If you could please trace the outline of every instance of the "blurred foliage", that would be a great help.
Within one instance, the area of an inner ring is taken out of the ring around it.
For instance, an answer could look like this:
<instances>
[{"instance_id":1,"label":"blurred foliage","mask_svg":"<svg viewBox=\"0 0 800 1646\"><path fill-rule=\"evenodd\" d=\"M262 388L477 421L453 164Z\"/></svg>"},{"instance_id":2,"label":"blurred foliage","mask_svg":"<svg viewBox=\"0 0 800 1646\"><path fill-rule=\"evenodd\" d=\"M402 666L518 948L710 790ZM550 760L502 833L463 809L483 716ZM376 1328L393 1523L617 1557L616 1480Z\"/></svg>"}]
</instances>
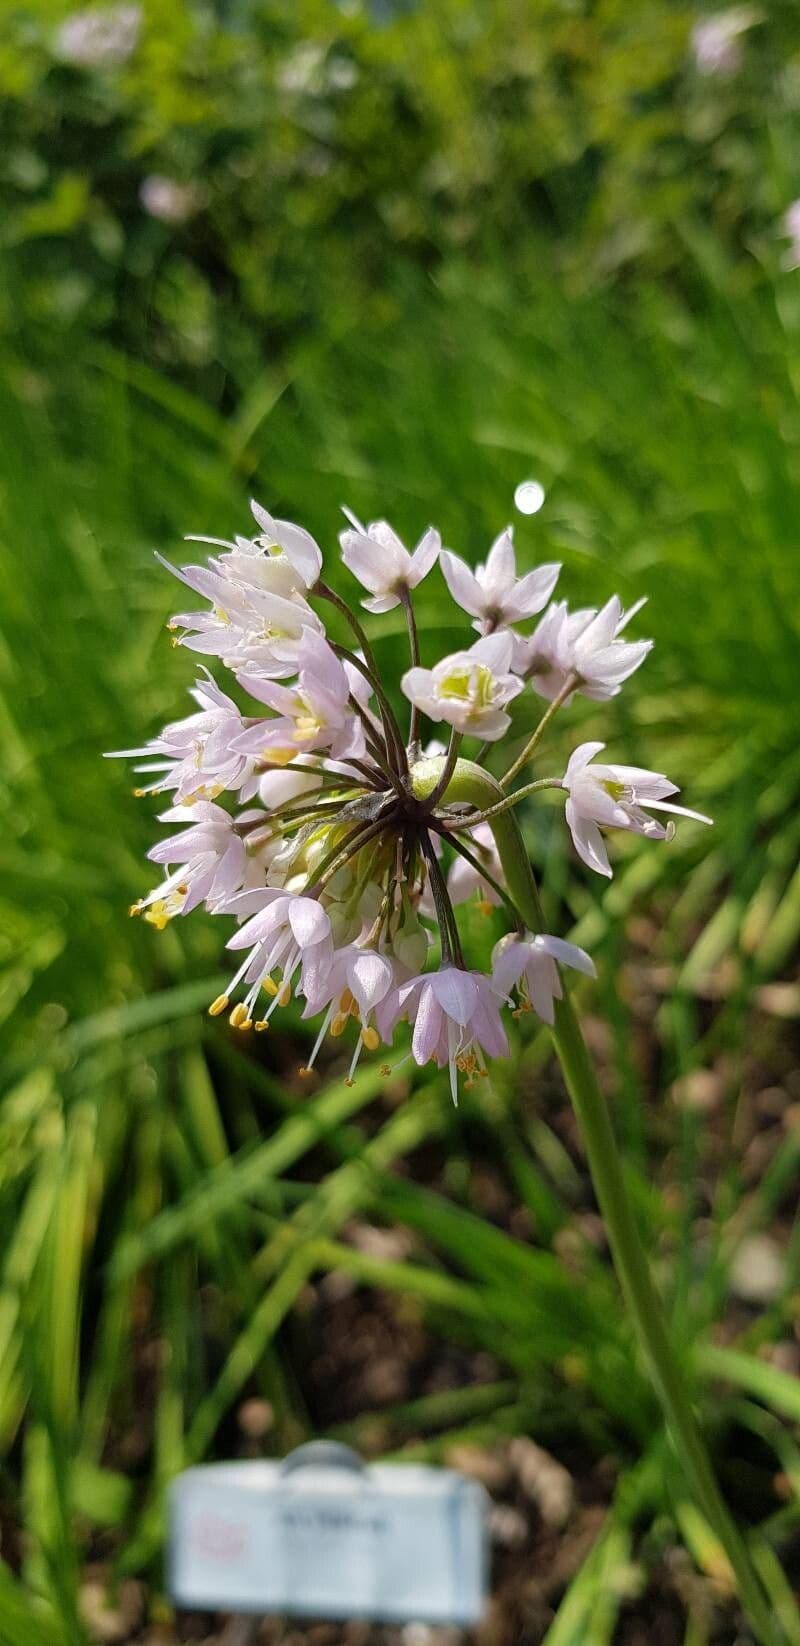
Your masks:
<instances>
[{"instance_id":1,"label":"blurred foliage","mask_svg":"<svg viewBox=\"0 0 800 1646\"><path fill-rule=\"evenodd\" d=\"M574 289L632 269L683 274L681 226L693 220L712 228L722 246L772 261L779 255L778 219L800 189L795 133L800 96L800 13L789 0L753 13L736 76L700 74L689 44L695 13L687 4L503 0L440 0L424 5L385 0L240 0L223 6L194 0L144 4L130 54L121 63L65 61L63 0L29 0L6 6L0 62L0 243L10 267L3 318L7 329L28 329L37 348L59 344L64 327L99 332L159 364L198 374L206 394L220 393L219 361L245 384L266 349L273 358L305 327L319 322L334 336L357 319L384 316L398 261L434 271L455 251L515 268L531 259L531 235L557 237L556 266ZM165 221L146 210L154 179L161 183L161 210L186 220Z\"/></svg>"}]
</instances>

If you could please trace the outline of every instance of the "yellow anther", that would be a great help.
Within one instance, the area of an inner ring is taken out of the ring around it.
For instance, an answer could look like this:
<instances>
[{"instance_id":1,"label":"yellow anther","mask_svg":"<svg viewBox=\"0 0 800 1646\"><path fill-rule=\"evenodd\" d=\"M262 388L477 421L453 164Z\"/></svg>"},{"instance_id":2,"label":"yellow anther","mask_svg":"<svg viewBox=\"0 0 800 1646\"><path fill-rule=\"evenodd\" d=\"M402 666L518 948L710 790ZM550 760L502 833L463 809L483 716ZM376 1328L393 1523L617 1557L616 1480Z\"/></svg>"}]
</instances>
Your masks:
<instances>
[{"instance_id":1,"label":"yellow anther","mask_svg":"<svg viewBox=\"0 0 800 1646\"><path fill-rule=\"evenodd\" d=\"M242 1028L248 1020L247 1010L243 1002L239 1002L234 1007L230 1014L229 1021L232 1027L237 1028Z\"/></svg>"},{"instance_id":2,"label":"yellow anther","mask_svg":"<svg viewBox=\"0 0 800 1646\"><path fill-rule=\"evenodd\" d=\"M492 905L488 900L482 899L477 901L477 909L480 914L485 917L491 915L492 911Z\"/></svg>"},{"instance_id":3,"label":"yellow anther","mask_svg":"<svg viewBox=\"0 0 800 1646\"><path fill-rule=\"evenodd\" d=\"M274 998L278 992L278 986L271 977L267 977L263 980L262 987L265 993Z\"/></svg>"},{"instance_id":4,"label":"yellow anther","mask_svg":"<svg viewBox=\"0 0 800 1646\"><path fill-rule=\"evenodd\" d=\"M337 1037L341 1036L346 1028L349 1020L349 1014L339 1012L334 1017L331 1023L330 1030L332 1036Z\"/></svg>"},{"instance_id":5,"label":"yellow anther","mask_svg":"<svg viewBox=\"0 0 800 1646\"><path fill-rule=\"evenodd\" d=\"M176 910L169 908L165 900L157 900L151 905L143 909L143 918L157 930L162 931L166 927Z\"/></svg>"},{"instance_id":6,"label":"yellow anther","mask_svg":"<svg viewBox=\"0 0 800 1646\"><path fill-rule=\"evenodd\" d=\"M135 798L142 798L146 794L146 790L142 788L134 788L132 792Z\"/></svg>"},{"instance_id":7,"label":"yellow anther","mask_svg":"<svg viewBox=\"0 0 800 1646\"><path fill-rule=\"evenodd\" d=\"M304 1078L309 1077L313 1071L311 1067L307 1065L302 1065L298 1067L297 1072L298 1076Z\"/></svg>"},{"instance_id":8,"label":"yellow anther","mask_svg":"<svg viewBox=\"0 0 800 1646\"><path fill-rule=\"evenodd\" d=\"M365 1047L368 1051L373 1052L377 1049L380 1043L380 1037L377 1030L371 1025L361 1029L361 1039Z\"/></svg>"},{"instance_id":9,"label":"yellow anther","mask_svg":"<svg viewBox=\"0 0 800 1646\"><path fill-rule=\"evenodd\" d=\"M380 1074L385 1077L388 1077L391 1073L391 1067L385 1063L380 1066Z\"/></svg>"},{"instance_id":10,"label":"yellow anther","mask_svg":"<svg viewBox=\"0 0 800 1646\"><path fill-rule=\"evenodd\" d=\"M291 999L291 987L288 981L282 984L277 995L278 1002L281 1007L288 1005Z\"/></svg>"},{"instance_id":11,"label":"yellow anther","mask_svg":"<svg viewBox=\"0 0 800 1646\"><path fill-rule=\"evenodd\" d=\"M340 1011L346 1015L349 1014L354 1003L354 997L349 987L346 987L340 998Z\"/></svg>"},{"instance_id":12,"label":"yellow anther","mask_svg":"<svg viewBox=\"0 0 800 1646\"><path fill-rule=\"evenodd\" d=\"M140 915L144 906L142 900L138 900L129 907L129 916L134 917Z\"/></svg>"},{"instance_id":13,"label":"yellow anther","mask_svg":"<svg viewBox=\"0 0 800 1646\"><path fill-rule=\"evenodd\" d=\"M220 994L212 1003L208 1009L208 1013L213 1017L221 1015L226 1009L229 1003L229 997L225 994Z\"/></svg>"},{"instance_id":14,"label":"yellow anther","mask_svg":"<svg viewBox=\"0 0 800 1646\"><path fill-rule=\"evenodd\" d=\"M267 1031L269 1028L269 1023L265 1018L256 1022L254 1026L257 1033Z\"/></svg>"}]
</instances>

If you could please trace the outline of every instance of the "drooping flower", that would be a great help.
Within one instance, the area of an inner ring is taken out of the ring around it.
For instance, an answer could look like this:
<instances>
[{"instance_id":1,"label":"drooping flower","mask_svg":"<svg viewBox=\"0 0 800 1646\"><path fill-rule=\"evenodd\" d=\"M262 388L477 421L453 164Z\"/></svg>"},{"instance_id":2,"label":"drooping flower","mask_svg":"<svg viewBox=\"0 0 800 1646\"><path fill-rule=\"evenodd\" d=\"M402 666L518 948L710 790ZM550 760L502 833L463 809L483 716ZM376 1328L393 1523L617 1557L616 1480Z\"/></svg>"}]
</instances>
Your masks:
<instances>
[{"instance_id":1,"label":"drooping flower","mask_svg":"<svg viewBox=\"0 0 800 1646\"><path fill-rule=\"evenodd\" d=\"M551 701L562 691L571 675L577 676L575 690L596 701L605 701L618 694L622 684L642 663L652 648L652 641L627 642L618 638L645 601L640 601L625 612L617 595L613 596L601 610L585 609L569 613L566 602L557 602L550 606L531 636L514 638L514 669L531 682L538 694Z\"/></svg>"},{"instance_id":2,"label":"drooping flower","mask_svg":"<svg viewBox=\"0 0 800 1646\"><path fill-rule=\"evenodd\" d=\"M713 822L707 816L667 801L666 797L679 791L664 775L643 768L614 764L592 764L605 745L601 742L588 742L579 746L571 755L561 784L568 793L566 816L576 850L588 867L610 878L612 874L604 842L597 825L622 829L660 840L673 838L674 825L664 825L648 811L666 812L706 824Z\"/></svg>"},{"instance_id":3,"label":"drooping flower","mask_svg":"<svg viewBox=\"0 0 800 1646\"><path fill-rule=\"evenodd\" d=\"M449 1067L452 1101L457 1102L458 1072L465 1073L470 1081L485 1072L482 1053L492 1058L508 1055L508 1043L500 1016L499 1002L490 978L484 974L445 963L438 972L424 973L391 992L378 1007L377 1017L379 1029L384 1039L389 1040L394 1024L402 1018L413 1020L412 1055L419 1066L433 1060L440 1068Z\"/></svg>"},{"instance_id":4,"label":"drooping flower","mask_svg":"<svg viewBox=\"0 0 800 1646\"><path fill-rule=\"evenodd\" d=\"M234 701L221 690L205 670L203 678L199 679L189 693L199 705L199 712L167 725L159 735L141 748L114 752L112 758L146 757L146 763L135 769L154 776L155 780L135 791L140 795L174 791L176 804L189 805L198 800L214 800L225 790L236 792L243 804L256 793L258 784L252 759L237 749L236 744L246 725Z\"/></svg>"},{"instance_id":5,"label":"drooping flower","mask_svg":"<svg viewBox=\"0 0 800 1646\"><path fill-rule=\"evenodd\" d=\"M502 898L489 881L464 857L457 855L448 873L447 886L451 902L454 907L462 905L477 893L482 906L501 906ZM495 881L502 883L503 872L490 824L481 823L469 831L469 847Z\"/></svg>"},{"instance_id":6,"label":"drooping flower","mask_svg":"<svg viewBox=\"0 0 800 1646\"><path fill-rule=\"evenodd\" d=\"M133 906L132 913L142 913L148 922L161 929L176 915L185 915L204 902L210 911L245 887L248 874L248 858L244 839L230 813L213 802L199 801L192 806L175 806L160 816L162 822L189 823L189 827L156 844L148 853L150 861L169 866L178 865L159 886Z\"/></svg>"},{"instance_id":7,"label":"drooping flower","mask_svg":"<svg viewBox=\"0 0 800 1646\"><path fill-rule=\"evenodd\" d=\"M336 1038L343 1034L352 1019L358 1024L359 1032L349 1072L349 1080L353 1078L362 1050L375 1051L381 1042L381 1035L375 1024L375 1013L391 990L400 983L399 967L395 959L371 947L352 942L335 952L332 964L319 992L309 998L303 1017L315 1016L321 1011L326 1012L306 1069L312 1068L327 1033Z\"/></svg>"},{"instance_id":8,"label":"drooping flower","mask_svg":"<svg viewBox=\"0 0 800 1646\"><path fill-rule=\"evenodd\" d=\"M472 571L465 561L450 551L443 550L440 558L441 568L451 594L458 605L475 619L474 625L483 635L533 616L544 608L551 596L561 569L558 563L544 564L518 579L513 541L513 527L509 526L495 539L485 563Z\"/></svg>"},{"instance_id":9,"label":"drooping flower","mask_svg":"<svg viewBox=\"0 0 800 1646\"><path fill-rule=\"evenodd\" d=\"M227 904L226 912L250 916L228 942L227 947L235 951L245 949L249 952L225 991L210 1007L212 1015L218 1015L226 1009L234 992L243 981L247 986L245 997L232 1009L231 1022L234 1027L245 1028L253 1024L255 1004L262 986L271 997L271 1004L255 1027L266 1026L276 1006L288 1004L299 974L298 992L307 996L320 993L333 961L334 950L329 917L318 900L273 888L241 893ZM279 973L279 983L271 976L275 971Z\"/></svg>"},{"instance_id":10,"label":"drooping flower","mask_svg":"<svg viewBox=\"0 0 800 1646\"><path fill-rule=\"evenodd\" d=\"M440 534L432 527L427 528L412 554L407 549L387 521L371 522L365 529L356 522L340 534L343 562L371 595L361 604L372 613L385 613L400 604L403 590L413 590L427 576L438 558L441 547Z\"/></svg>"},{"instance_id":11,"label":"drooping flower","mask_svg":"<svg viewBox=\"0 0 800 1646\"><path fill-rule=\"evenodd\" d=\"M592 977L596 976L596 969L589 955L580 947L551 935L526 933L524 938L512 933L499 940L492 953L492 982L499 996L506 1000L516 988L520 1003L518 1010L522 1012L533 1010L550 1027L554 1022L554 1001L563 998L563 989L556 962L570 967Z\"/></svg>"},{"instance_id":12,"label":"drooping flower","mask_svg":"<svg viewBox=\"0 0 800 1646\"><path fill-rule=\"evenodd\" d=\"M462 733L493 741L503 736L511 721L504 708L523 688L523 682L510 670L513 644L510 633L503 631L482 638L467 650L447 656L432 669L413 667L402 676L401 686L406 697L434 721L445 721Z\"/></svg>"}]
</instances>

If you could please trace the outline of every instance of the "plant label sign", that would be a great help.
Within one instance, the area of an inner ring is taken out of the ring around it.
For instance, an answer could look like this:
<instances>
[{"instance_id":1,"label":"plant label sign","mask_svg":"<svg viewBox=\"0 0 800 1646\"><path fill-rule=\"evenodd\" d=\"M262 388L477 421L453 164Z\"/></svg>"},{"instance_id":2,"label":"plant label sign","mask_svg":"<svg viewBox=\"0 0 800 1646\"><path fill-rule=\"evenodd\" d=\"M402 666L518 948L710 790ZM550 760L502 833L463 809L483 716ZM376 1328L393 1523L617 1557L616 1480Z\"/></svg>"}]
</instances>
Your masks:
<instances>
[{"instance_id":1,"label":"plant label sign","mask_svg":"<svg viewBox=\"0 0 800 1646\"><path fill-rule=\"evenodd\" d=\"M348 1447L317 1441L300 1448L282 1463L259 1461L204 1466L188 1470L174 1481L170 1495L170 1593L178 1607L246 1613L298 1615L331 1619L469 1625L483 1616L487 1577L486 1495L480 1486L449 1470L413 1465L366 1465Z\"/></svg>"}]
</instances>

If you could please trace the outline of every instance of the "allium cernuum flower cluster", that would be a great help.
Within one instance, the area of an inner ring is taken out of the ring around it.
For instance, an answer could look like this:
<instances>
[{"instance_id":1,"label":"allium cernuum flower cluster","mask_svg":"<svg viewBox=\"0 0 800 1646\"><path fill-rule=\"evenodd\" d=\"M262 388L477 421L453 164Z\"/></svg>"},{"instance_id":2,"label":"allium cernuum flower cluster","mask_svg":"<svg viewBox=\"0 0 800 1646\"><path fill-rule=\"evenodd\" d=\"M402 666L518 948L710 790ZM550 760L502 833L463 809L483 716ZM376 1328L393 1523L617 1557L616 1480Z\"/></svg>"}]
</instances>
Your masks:
<instances>
[{"instance_id":1,"label":"allium cernuum flower cluster","mask_svg":"<svg viewBox=\"0 0 800 1646\"><path fill-rule=\"evenodd\" d=\"M533 1012L550 1024L563 987L560 967L594 974L588 954L558 936L528 929L506 885L499 821L519 800L545 787L562 792L574 847L591 870L612 875L602 830L622 829L664 840L673 830L660 813L706 819L671 802L676 787L658 772L598 760L604 745L586 742L572 752L563 775L517 783L559 709L579 693L600 702L614 696L645 659L651 642L629 638L626 627L640 608L625 613L615 596L600 609L572 610L553 596L561 567L551 563L518 573L511 527L502 532L474 572L430 527L410 551L385 520L363 525L348 512L335 588L324 581L322 552L310 533L254 504L255 537L194 538L214 551L205 562L170 568L198 603L170 620L175 642L230 672L226 691L203 662L191 692L196 708L141 748L122 752L137 759L141 794L168 794L168 833L148 854L165 878L133 907L156 928L200 906L230 921L231 981L209 1011L228 1012L234 1028L265 1030L274 1012L295 996L319 1030L308 1063L312 1066L327 1036L351 1038L350 1079L362 1052L392 1044L399 1024L409 1023L413 1059L449 1068L454 1098L459 1070L471 1080L507 1050L504 1011ZM495 797L483 811L459 793L460 773L480 776L485 757L512 731L511 706L525 694L541 698L542 718L489 793ZM414 591L430 576L444 579L439 591L465 626L462 647L443 658L422 658L414 607ZM474 900L505 915L509 930L493 951L491 972L476 971L465 960L457 913ZM370 614L396 610L408 633L409 665L398 681L387 680L370 643L358 602Z\"/></svg>"}]
</instances>

